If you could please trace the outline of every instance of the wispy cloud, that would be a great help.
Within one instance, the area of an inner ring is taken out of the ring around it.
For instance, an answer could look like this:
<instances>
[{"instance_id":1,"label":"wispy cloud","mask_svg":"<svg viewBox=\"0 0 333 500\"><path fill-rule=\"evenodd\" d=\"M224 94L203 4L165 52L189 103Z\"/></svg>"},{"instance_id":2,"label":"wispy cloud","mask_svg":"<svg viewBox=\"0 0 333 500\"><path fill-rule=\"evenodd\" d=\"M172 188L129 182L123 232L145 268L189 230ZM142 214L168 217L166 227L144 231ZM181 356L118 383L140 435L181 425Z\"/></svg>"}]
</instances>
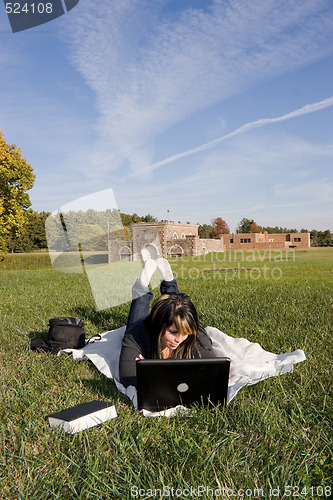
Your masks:
<instances>
[{"instance_id":1,"label":"wispy cloud","mask_svg":"<svg viewBox=\"0 0 333 500\"><path fill-rule=\"evenodd\" d=\"M245 124L235 130L216 139L186 151L172 156L162 161L153 164L144 170L144 173L150 172L178 160L212 148L222 142L256 128L275 123L280 122L301 116L307 114L313 113L331 106L333 105L333 96L324 100L303 106L303 107L278 117L261 119L251 122Z\"/></svg>"},{"instance_id":2,"label":"wispy cloud","mask_svg":"<svg viewBox=\"0 0 333 500\"><path fill-rule=\"evenodd\" d=\"M333 183L332 179L328 178L321 179L317 179L311 182L304 183L300 183L296 185L291 186L287 184L280 184L276 186L275 191L277 195L283 199L289 198L293 198L298 197L303 198L305 203L318 202L324 203L333 201Z\"/></svg>"},{"instance_id":3,"label":"wispy cloud","mask_svg":"<svg viewBox=\"0 0 333 500\"><path fill-rule=\"evenodd\" d=\"M282 2L275 0L250 3L246 0L212 1L205 10L185 7L176 14L168 9L169 2L100 0L83 4L70 27L72 42L72 60L96 95L100 118L100 150L105 152L104 161L93 158L94 166L112 165L112 168L129 164L133 172L141 171L152 163L154 152L154 138L168 128L197 112L224 100L254 85L327 56L333 50L328 42L333 28L332 12L329 0ZM64 22L72 22L68 15Z\"/></svg>"},{"instance_id":4,"label":"wispy cloud","mask_svg":"<svg viewBox=\"0 0 333 500\"><path fill-rule=\"evenodd\" d=\"M288 220L292 215L292 211L302 207L296 227L306 224L308 213L313 217L313 210L317 213L324 202L326 207L326 215L317 225L324 224L332 210L332 199L329 195L331 187L325 187L321 179L326 179L327 186L333 186L330 172L333 155L333 145L328 142L317 143L313 140L306 140L281 130L277 131L267 128L258 135L253 131L246 134L237 136L231 141L221 143L205 154L183 159L160 171L160 175L155 175L148 178L137 177L134 182L125 182L117 191L119 206L140 213L150 212L160 218L166 217L166 208L171 208L171 218L175 220L208 223L212 217L221 216L234 228L243 217L257 218L259 224L288 226Z\"/></svg>"}]
</instances>

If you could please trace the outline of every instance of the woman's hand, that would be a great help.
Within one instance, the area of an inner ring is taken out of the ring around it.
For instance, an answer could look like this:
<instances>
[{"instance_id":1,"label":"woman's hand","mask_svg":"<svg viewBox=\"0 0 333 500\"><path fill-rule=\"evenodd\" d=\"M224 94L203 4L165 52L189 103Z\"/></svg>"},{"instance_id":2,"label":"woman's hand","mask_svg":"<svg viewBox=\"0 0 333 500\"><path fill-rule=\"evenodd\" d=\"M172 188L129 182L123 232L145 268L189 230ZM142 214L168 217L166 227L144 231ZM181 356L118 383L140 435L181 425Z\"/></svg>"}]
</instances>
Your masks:
<instances>
[{"instance_id":1,"label":"woman's hand","mask_svg":"<svg viewBox=\"0 0 333 500\"><path fill-rule=\"evenodd\" d=\"M137 360L141 360L145 359L140 353L139 356L135 358L136 362Z\"/></svg>"}]
</instances>

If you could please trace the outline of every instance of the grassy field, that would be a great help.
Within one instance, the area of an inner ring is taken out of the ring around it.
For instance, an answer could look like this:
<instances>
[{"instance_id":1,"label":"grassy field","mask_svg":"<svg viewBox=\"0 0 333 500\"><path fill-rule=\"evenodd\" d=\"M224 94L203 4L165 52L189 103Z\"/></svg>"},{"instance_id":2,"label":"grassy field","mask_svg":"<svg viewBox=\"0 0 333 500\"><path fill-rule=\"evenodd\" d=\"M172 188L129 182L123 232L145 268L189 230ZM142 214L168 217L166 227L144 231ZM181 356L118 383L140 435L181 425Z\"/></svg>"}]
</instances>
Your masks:
<instances>
[{"instance_id":1,"label":"grassy field","mask_svg":"<svg viewBox=\"0 0 333 500\"><path fill-rule=\"evenodd\" d=\"M229 335L260 343L264 349L278 353L304 349L308 360L295 366L294 372L265 380L256 385L242 389L226 409L197 407L187 417L145 418L133 410L127 398L118 393L113 382L104 378L89 361L75 362L70 356L31 352L28 345L31 338L46 336L48 319L55 316L77 316L83 318L88 336L125 325L129 303L98 312L85 274L63 274L52 268L47 254L8 255L0 265L0 367L1 373L0 438L0 498L34 500L56 499L197 498L291 498L305 499L330 498L332 481L332 389L333 249L311 249L297 252L228 253L170 260L182 291L190 295L197 307L202 324L215 326ZM105 424L71 436L48 426L47 414L93 399L111 400L116 405L119 417Z\"/></svg>"}]
</instances>

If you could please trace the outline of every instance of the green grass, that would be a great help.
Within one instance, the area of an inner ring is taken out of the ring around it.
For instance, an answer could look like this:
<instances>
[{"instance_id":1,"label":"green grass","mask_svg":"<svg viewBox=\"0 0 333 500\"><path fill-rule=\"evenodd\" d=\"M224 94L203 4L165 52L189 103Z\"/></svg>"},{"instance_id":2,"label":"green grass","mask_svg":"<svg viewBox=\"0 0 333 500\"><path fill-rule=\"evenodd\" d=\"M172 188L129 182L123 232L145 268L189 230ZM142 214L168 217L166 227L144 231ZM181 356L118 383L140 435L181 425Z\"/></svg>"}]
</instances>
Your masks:
<instances>
[{"instance_id":1,"label":"green grass","mask_svg":"<svg viewBox=\"0 0 333 500\"><path fill-rule=\"evenodd\" d=\"M279 252L252 254L229 253L170 260L182 291L190 294L197 307L202 324L216 326L229 335L260 343L264 349L279 353L305 348L307 361L295 366L294 372L242 389L226 409L197 407L186 417L146 419L134 411L126 397L88 361L74 362L70 356L30 352L29 339L46 335L48 319L55 316L69 315L83 317L88 336L121 326L126 322L129 303L98 312L85 274L64 274L53 270L46 254L8 255L0 265L0 377L1 381L0 430L0 498L33 500L58 499L99 499L136 498L173 498L187 499L192 485L192 498L228 498L228 495L214 495L213 490L225 487L236 493L231 498L269 498L270 488L280 489L278 498L283 498L284 486L292 486L291 493L299 493L298 498L328 498L331 484L332 398L333 249L312 249L286 254ZM93 399L112 400L120 416L107 423L72 436L48 427L47 414ZM211 488L199 497L197 487ZM247 491L247 496L236 492L240 487Z\"/></svg>"}]
</instances>

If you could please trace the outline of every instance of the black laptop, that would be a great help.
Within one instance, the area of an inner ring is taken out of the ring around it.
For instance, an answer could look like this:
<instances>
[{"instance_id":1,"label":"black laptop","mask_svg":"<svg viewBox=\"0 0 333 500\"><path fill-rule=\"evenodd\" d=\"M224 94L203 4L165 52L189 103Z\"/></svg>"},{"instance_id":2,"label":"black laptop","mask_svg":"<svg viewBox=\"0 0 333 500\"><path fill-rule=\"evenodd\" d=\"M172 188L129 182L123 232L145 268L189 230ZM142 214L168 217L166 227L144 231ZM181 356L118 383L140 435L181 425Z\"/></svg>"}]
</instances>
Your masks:
<instances>
[{"instance_id":1,"label":"black laptop","mask_svg":"<svg viewBox=\"0 0 333 500\"><path fill-rule=\"evenodd\" d=\"M230 358L209 358L205 359L140 360L136 361L138 409L145 409L151 411L159 411L179 405L190 406L195 403L213 405L226 405L230 364Z\"/></svg>"}]
</instances>

